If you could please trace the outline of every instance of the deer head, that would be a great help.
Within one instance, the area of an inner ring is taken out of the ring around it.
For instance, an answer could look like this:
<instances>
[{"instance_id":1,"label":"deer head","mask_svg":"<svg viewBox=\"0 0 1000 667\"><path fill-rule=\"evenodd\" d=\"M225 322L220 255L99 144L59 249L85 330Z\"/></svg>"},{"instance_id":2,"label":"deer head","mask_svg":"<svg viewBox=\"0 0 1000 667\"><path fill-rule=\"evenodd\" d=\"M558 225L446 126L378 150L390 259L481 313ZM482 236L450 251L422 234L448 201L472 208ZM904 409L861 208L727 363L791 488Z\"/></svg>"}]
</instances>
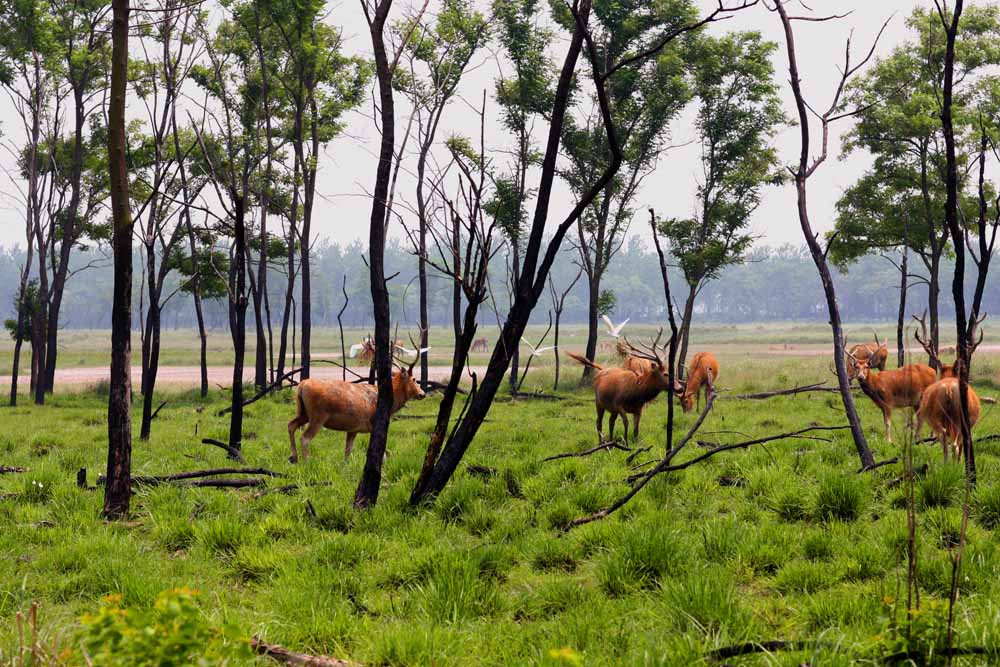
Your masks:
<instances>
[{"instance_id":1,"label":"deer head","mask_svg":"<svg viewBox=\"0 0 1000 667\"><path fill-rule=\"evenodd\" d=\"M659 327L656 337L650 345L640 344L641 348L634 345L624 336L622 338L629 354L635 357L647 360L653 363L651 371L659 387L663 389L669 388L669 376L668 367L660 353L666 349L666 345L660 347L659 342L663 333L662 327Z\"/></svg>"}]
</instances>

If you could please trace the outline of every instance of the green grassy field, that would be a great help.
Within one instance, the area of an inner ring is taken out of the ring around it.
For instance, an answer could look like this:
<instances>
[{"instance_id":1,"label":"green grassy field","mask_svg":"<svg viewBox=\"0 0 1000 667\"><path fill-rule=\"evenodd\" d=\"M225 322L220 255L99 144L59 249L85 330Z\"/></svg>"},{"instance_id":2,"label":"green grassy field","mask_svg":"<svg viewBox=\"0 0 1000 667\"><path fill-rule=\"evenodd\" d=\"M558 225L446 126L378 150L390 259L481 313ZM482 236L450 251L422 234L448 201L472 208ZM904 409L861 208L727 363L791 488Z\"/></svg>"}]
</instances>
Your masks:
<instances>
[{"instance_id":1,"label":"green grassy field","mask_svg":"<svg viewBox=\"0 0 1000 667\"><path fill-rule=\"evenodd\" d=\"M161 590L192 587L205 624L303 651L338 656L369 665L697 665L711 649L748 639L819 639L823 646L812 651L728 660L733 665L858 665L886 624L884 600L906 594L906 516L903 490L886 483L902 473L898 464L861 476L850 435L836 431L826 440L787 440L718 455L705 463L655 479L626 508L606 519L562 534L559 525L607 505L627 489L625 451L544 462L546 456L596 445L591 389L565 388L562 400L498 400L453 482L433 505L412 510L407 504L438 404L436 396L410 405L393 421L382 496L376 509L359 513L350 508L368 437L360 436L353 459L343 462L343 435L325 430L312 444L313 459L299 467L288 464L287 423L294 411L288 390L248 408L244 448L248 464L286 473L272 484L329 482L291 495L160 486L140 489L128 524L100 521L101 491L77 489L76 471L103 472L106 438L104 398L92 392L57 394L47 406L1 409L0 465L27 467L29 472L0 475L0 664L9 665L18 642L14 616L38 600L42 636L73 648L80 640L79 617L98 608L102 595L117 594L133 616L150 609ZM812 394L753 402L733 399L734 393L791 386L830 377L825 357L759 357L752 346L805 340L819 329L779 330L765 341L752 327L737 328L747 350L727 349L721 356L720 397L698 436L705 441L730 442L844 420L836 395ZM959 645L996 645L1000 618L1000 441L978 446L980 485L974 497L956 619ZM133 475L150 475L228 465L223 451L199 444L202 437L225 438L228 421L214 415L227 399L215 391L205 404L191 393L172 393L147 442L134 442ZM942 464L939 447L917 446L915 463L931 465L917 485L919 572L925 609L946 597L951 574L951 549L960 524L963 475L959 466ZM640 440L657 456L664 446L665 402L648 407ZM880 460L901 451L881 438L881 415L861 397L863 424ZM1000 356L978 355L974 383L981 395L995 395ZM1000 433L1000 412L985 404L977 436ZM531 374L525 388L551 390L550 369ZM492 467L497 475L487 479L468 473L466 464ZM230 654L230 664L264 664L265 659ZM675 431L684 433L696 416L679 415ZM903 441L905 417L896 414L896 441ZM704 451L692 442L679 462ZM710 330L698 342L718 340Z\"/></svg>"}]
</instances>

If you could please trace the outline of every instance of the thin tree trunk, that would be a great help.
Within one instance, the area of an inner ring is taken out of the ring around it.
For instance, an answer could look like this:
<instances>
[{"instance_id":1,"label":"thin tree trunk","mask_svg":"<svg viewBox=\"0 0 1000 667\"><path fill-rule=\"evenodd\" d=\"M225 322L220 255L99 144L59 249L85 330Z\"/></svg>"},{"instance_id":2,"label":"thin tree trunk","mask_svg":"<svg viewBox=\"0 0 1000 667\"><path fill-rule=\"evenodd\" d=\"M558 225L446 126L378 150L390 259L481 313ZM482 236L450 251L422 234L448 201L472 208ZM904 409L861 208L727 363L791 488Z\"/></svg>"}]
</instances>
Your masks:
<instances>
[{"instance_id":1,"label":"thin tree trunk","mask_svg":"<svg viewBox=\"0 0 1000 667\"><path fill-rule=\"evenodd\" d=\"M596 274L588 277L588 336L585 351L585 357L593 362L596 358L596 355L599 331L598 327L599 317L599 302L600 276ZM590 367L584 366L581 382L585 382L590 378L593 373Z\"/></svg>"},{"instance_id":2,"label":"thin tree trunk","mask_svg":"<svg viewBox=\"0 0 1000 667\"><path fill-rule=\"evenodd\" d=\"M387 442L390 413L393 402L390 344L390 314L388 293L384 271L384 257L386 206L395 142L394 105L391 67L385 45L383 32L387 16L392 4L391 0L381 0L376 7L370 26L378 82L381 129L380 159L377 167L370 222L369 247L369 274L375 324L375 366L378 385L378 396L364 469L355 494L354 505L359 508L371 507L377 502L381 483L382 464Z\"/></svg>"},{"instance_id":3,"label":"thin tree trunk","mask_svg":"<svg viewBox=\"0 0 1000 667\"><path fill-rule=\"evenodd\" d=\"M230 415L229 445L232 449L240 450L242 442L243 403L243 375L245 356L245 341L246 337L245 324L248 301L246 294L246 282L245 247L246 239L245 216L245 201L243 197L232 196L234 203L235 265L235 288L231 301L234 314L231 333L234 346L234 361L232 387L232 407Z\"/></svg>"},{"instance_id":4,"label":"thin tree trunk","mask_svg":"<svg viewBox=\"0 0 1000 667\"><path fill-rule=\"evenodd\" d=\"M898 367L902 368L905 364L905 322L908 284L908 248L906 244L908 243L908 232L904 229L904 245L901 263L901 278L899 302L897 321L897 345Z\"/></svg>"},{"instance_id":5,"label":"thin tree trunk","mask_svg":"<svg viewBox=\"0 0 1000 667\"><path fill-rule=\"evenodd\" d=\"M108 413L108 454L103 514L107 519L119 519L128 515L130 504L131 415L130 342L132 270L132 222L129 204L129 187L126 157L125 108L128 56L129 0L112 0L112 51L108 138L110 190L113 220L114 284L113 288L112 343Z\"/></svg>"},{"instance_id":6,"label":"thin tree trunk","mask_svg":"<svg viewBox=\"0 0 1000 667\"><path fill-rule=\"evenodd\" d=\"M789 66L790 82L795 98L801 138L799 162L795 175L798 218L812 257L819 273L827 303L833 337L833 350L840 392L862 468L869 469L876 464L867 443L853 399L846 365L842 325L834 286L824 251L820 246L809 219L807 201L807 181L811 172L809 164L810 148L809 112L801 91L791 22L783 4L779 2L775 7L780 16L785 36ZM824 116L824 148L828 136L826 120Z\"/></svg>"},{"instance_id":7,"label":"thin tree trunk","mask_svg":"<svg viewBox=\"0 0 1000 667\"><path fill-rule=\"evenodd\" d=\"M685 303L681 326L680 337L680 349L676 363L676 367L680 373L685 368L686 358L688 347L691 323L693 318L693 310L698 287L697 285L689 285L689 291Z\"/></svg>"},{"instance_id":8,"label":"thin tree trunk","mask_svg":"<svg viewBox=\"0 0 1000 667\"><path fill-rule=\"evenodd\" d=\"M519 370L519 353L520 337L513 342L513 348L509 351L510 359L510 390L512 395L516 394ZM512 294L515 301L517 297L518 284L520 280L520 247L519 238L512 239Z\"/></svg>"}]
</instances>

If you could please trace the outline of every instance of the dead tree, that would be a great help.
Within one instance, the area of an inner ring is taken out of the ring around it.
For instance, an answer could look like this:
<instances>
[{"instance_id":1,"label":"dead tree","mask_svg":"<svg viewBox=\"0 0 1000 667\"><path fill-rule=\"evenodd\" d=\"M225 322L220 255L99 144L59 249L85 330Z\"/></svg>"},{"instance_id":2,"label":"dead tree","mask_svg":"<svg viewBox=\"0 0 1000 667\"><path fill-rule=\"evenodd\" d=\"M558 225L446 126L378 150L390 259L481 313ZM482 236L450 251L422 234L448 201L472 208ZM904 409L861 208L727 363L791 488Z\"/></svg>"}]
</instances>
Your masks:
<instances>
[{"instance_id":1,"label":"dead tree","mask_svg":"<svg viewBox=\"0 0 1000 667\"><path fill-rule=\"evenodd\" d=\"M566 298L579 280L583 273L583 267L579 267L577 274L565 290L560 293L556 290L554 282L550 273L548 281L550 297L552 302L552 306L555 317L554 322L554 344L555 376L554 380L553 391L558 391L560 371L559 340L560 322L565 303Z\"/></svg>"},{"instance_id":2,"label":"dead tree","mask_svg":"<svg viewBox=\"0 0 1000 667\"><path fill-rule=\"evenodd\" d=\"M480 117L479 150L474 153L459 150L458 142L450 142L449 147L459 172L457 204L446 199L446 209L437 225L429 216L426 230L431 236L437 249L437 257L427 256L425 260L429 266L452 278L460 300L464 295L465 307L457 334L451 374L443 392L435 424L418 479L411 493L410 502L417 505L425 496L446 438L461 380L476 333L479 308L488 296L489 265L500 246L496 244L498 225L496 217L487 218L484 203L488 165L485 154L485 92ZM478 378L473 374L469 402L476 396ZM463 238L465 245L459 246L458 240Z\"/></svg>"},{"instance_id":3,"label":"dead tree","mask_svg":"<svg viewBox=\"0 0 1000 667\"><path fill-rule=\"evenodd\" d=\"M395 129L393 75L410 33L403 39L391 59L387 50L385 28L393 0L361 0L362 9L369 27L373 47L379 95L379 114L381 122L381 137L379 158L372 198L372 210L369 229L369 275L374 317L375 367L378 386L378 397L364 469L355 494L355 506L362 509L377 503L381 482L381 468L387 441L390 414L393 401L391 380L390 315L387 282L384 269L384 255L386 231L386 205L389 189L395 144ZM417 25L427 4L426 0L414 22Z\"/></svg>"},{"instance_id":4,"label":"dead tree","mask_svg":"<svg viewBox=\"0 0 1000 667\"><path fill-rule=\"evenodd\" d=\"M616 63L603 65L587 29L591 8L591 0L580 0L573 4L574 27L555 92L546 147L541 165L535 210L525 246L524 259L511 305L481 384L434 466L429 482L418 500L439 493L451 478L476 435L491 406L537 301L543 293L549 272L567 232L618 171L623 162L610 110L606 88L609 78L619 71L658 53L668 43L680 35L695 30L732 12L756 4L756 0L745 0L736 7L727 8L720 2L715 10L703 19L676 29L651 46ZM576 76L576 64L586 41L592 76L612 156L606 169L568 214L551 232L549 243L542 249L564 122Z\"/></svg>"},{"instance_id":5,"label":"dead tree","mask_svg":"<svg viewBox=\"0 0 1000 667\"><path fill-rule=\"evenodd\" d=\"M887 23L883 25L866 56L856 64L852 64L850 38L845 48L844 62L840 70L840 78L829 108L820 115L806 102L801 87L793 27L795 21L827 21L838 17L789 16L785 8L790 0L773 0L773 5L767 7L780 18L785 38L790 77L790 84L795 101L800 131L800 151L798 164L791 170L796 188L798 218L811 255L819 273L827 304L833 336L833 353L841 396L854 441L863 469L870 469L876 464L864 434L851 391L845 356L843 329L834 284L827 260L829 245L824 249L813 231L808 212L807 195L808 180L827 159L830 124L837 120L854 115L853 111L840 112L840 102L844 88L849 79L871 59L876 45ZM818 117L822 132L819 155L813 159L810 152L811 142L810 119L814 116Z\"/></svg>"}]
</instances>

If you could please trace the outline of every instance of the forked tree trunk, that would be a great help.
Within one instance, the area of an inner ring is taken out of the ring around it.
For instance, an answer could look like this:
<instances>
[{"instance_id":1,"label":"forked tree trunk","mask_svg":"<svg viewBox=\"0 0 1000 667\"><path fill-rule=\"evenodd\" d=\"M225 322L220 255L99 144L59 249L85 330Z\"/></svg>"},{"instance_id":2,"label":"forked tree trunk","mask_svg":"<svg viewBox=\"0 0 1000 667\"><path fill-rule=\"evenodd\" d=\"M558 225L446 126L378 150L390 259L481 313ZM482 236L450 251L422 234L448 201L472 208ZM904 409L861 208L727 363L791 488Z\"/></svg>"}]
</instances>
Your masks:
<instances>
[{"instance_id":1,"label":"forked tree trunk","mask_svg":"<svg viewBox=\"0 0 1000 667\"><path fill-rule=\"evenodd\" d=\"M810 115L801 90L791 21L787 14L784 4L777 2L774 6L780 17L786 41L786 48L789 66L790 82L795 99L800 131L800 152L798 165L794 173L799 221L811 255L819 273L828 309L833 337L833 351L840 393L862 468L871 469L875 464L874 458L868 446L853 399L846 365L842 324L835 289L824 251L820 246L809 219L807 201L807 182L812 170L822 162L822 157L810 167ZM825 159L828 134L827 117L823 116L823 148L822 155ZM848 72L842 72L842 76L846 79Z\"/></svg>"},{"instance_id":2,"label":"forked tree trunk","mask_svg":"<svg viewBox=\"0 0 1000 667\"><path fill-rule=\"evenodd\" d=\"M232 407L230 415L229 446L235 450L241 450L243 413L243 375L245 358L246 316L248 301L246 294L246 275L245 248L246 238L245 215L245 195L237 196L232 196L234 210L235 258L235 284L231 305L234 315L231 321L231 335L234 347L234 362L232 380Z\"/></svg>"},{"instance_id":3,"label":"forked tree trunk","mask_svg":"<svg viewBox=\"0 0 1000 667\"><path fill-rule=\"evenodd\" d=\"M379 497L383 457L386 449L390 415L393 400L390 347L390 316L388 292L384 272L384 259L386 207L394 149L395 136L392 73L383 33L392 0L379 0L370 23L370 33L373 46L378 84L382 136L380 147L380 154L372 200L369 241L369 272L374 320L375 367L378 386L378 395L375 413L372 420L372 430L364 467L355 495L355 506L363 509L374 505Z\"/></svg>"},{"instance_id":4,"label":"forked tree trunk","mask_svg":"<svg viewBox=\"0 0 1000 667\"><path fill-rule=\"evenodd\" d=\"M129 0L112 0L112 50L108 137L110 192L112 206L114 267L112 326L112 342L108 412L108 454L103 512L107 519L119 519L128 515L131 493L130 465L131 451L131 416L130 341L132 274L132 222L129 204L129 188L126 158L125 104L128 58Z\"/></svg>"},{"instance_id":5,"label":"forked tree trunk","mask_svg":"<svg viewBox=\"0 0 1000 667\"><path fill-rule=\"evenodd\" d=\"M689 290L685 302L680 331L680 346L676 364L677 371L683 374L683 370L685 366L689 342L691 323L693 319L693 310L698 287L689 285Z\"/></svg>"}]
</instances>

